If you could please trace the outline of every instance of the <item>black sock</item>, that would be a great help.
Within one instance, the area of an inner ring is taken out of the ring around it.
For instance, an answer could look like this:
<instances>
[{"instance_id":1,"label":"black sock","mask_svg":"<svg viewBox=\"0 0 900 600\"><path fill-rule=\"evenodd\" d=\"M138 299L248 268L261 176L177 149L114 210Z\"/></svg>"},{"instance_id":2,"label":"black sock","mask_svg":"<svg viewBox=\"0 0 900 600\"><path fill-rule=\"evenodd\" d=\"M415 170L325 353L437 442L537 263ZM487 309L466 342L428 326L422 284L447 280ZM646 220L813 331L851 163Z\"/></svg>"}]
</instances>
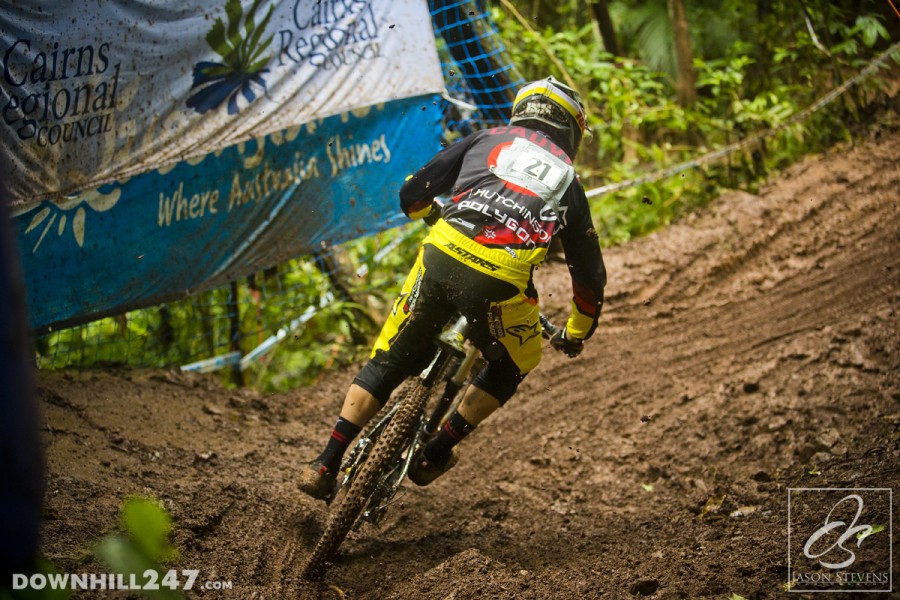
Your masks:
<instances>
[{"instance_id":1,"label":"black sock","mask_svg":"<svg viewBox=\"0 0 900 600\"><path fill-rule=\"evenodd\" d=\"M476 428L467 422L457 410L445 424L441 430L427 445L424 452L425 458L429 461L440 465L446 462L449 458L452 448L460 442L470 433Z\"/></svg>"},{"instance_id":2,"label":"black sock","mask_svg":"<svg viewBox=\"0 0 900 600\"><path fill-rule=\"evenodd\" d=\"M360 427L341 417L338 420L334 428L327 444L321 455L317 459L326 468L328 472L335 473L339 470L341 461L346 450L350 444L361 431Z\"/></svg>"}]
</instances>

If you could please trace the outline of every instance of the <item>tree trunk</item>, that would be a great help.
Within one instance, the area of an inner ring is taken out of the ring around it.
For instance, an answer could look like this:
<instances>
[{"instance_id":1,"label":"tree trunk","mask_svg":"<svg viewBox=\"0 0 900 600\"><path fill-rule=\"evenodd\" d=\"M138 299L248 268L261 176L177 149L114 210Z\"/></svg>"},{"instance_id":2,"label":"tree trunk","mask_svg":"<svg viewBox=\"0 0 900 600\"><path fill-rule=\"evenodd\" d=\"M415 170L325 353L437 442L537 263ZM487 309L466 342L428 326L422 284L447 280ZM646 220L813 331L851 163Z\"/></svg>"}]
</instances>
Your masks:
<instances>
[{"instance_id":1,"label":"tree trunk","mask_svg":"<svg viewBox=\"0 0 900 600\"><path fill-rule=\"evenodd\" d=\"M677 70L676 91L679 104L684 107L692 106L697 101L696 78L692 63L693 57L686 15L685 0L668 0L670 17L672 24L677 60Z\"/></svg>"},{"instance_id":2,"label":"tree trunk","mask_svg":"<svg viewBox=\"0 0 900 600\"><path fill-rule=\"evenodd\" d=\"M230 319L229 346L231 351L240 351L240 324L239 301L239 289L237 281L233 281L230 285L230 293L227 305ZM232 379L236 386L240 387L244 387L245 383L243 373L239 364L235 364L232 369Z\"/></svg>"},{"instance_id":3,"label":"tree trunk","mask_svg":"<svg viewBox=\"0 0 900 600\"><path fill-rule=\"evenodd\" d=\"M608 9L608 3L604 0L592 0L591 5L592 13L597 22L604 46L607 52L617 56L621 55L614 27Z\"/></svg>"}]
</instances>

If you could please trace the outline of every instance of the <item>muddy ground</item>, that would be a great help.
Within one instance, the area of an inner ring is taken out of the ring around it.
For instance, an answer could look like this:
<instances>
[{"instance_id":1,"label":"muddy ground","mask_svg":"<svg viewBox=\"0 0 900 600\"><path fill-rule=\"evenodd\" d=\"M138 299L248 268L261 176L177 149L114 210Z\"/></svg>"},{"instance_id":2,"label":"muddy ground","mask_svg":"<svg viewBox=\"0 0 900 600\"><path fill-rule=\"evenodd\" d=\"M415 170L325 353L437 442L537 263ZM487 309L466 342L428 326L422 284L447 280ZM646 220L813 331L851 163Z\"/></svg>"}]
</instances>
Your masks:
<instances>
[{"instance_id":1,"label":"muddy ground","mask_svg":"<svg viewBox=\"0 0 900 600\"><path fill-rule=\"evenodd\" d=\"M297 575L323 524L326 508L295 490L296 471L323 445L354 369L334 373L315 387L269 396L221 388L213 378L164 371L104 370L45 372L38 375L48 473L42 552L59 566L71 572L103 571L88 553L97 537L116 528L120 501L132 493L161 498L174 517L174 541L182 552L174 567L200 570L200 581L229 581L231 591L192 591L191 597L253 598L454 599L483 598L671 598L788 597L788 488L896 488L900 480L900 329L900 130L882 124L861 140L804 161L774 178L756 195L735 191L665 231L604 252L610 276L606 309L598 333L578 360L548 353L514 400L465 440L460 465L428 489L410 486L383 527L353 533L323 583L305 584ZM565 265L553 264L538 272L544 310L561 321L570 295ZM860 556L850 571L886 572L889 530L847 547ZM836 499L810 494L794 499L795 512L823 525ZM861 522L890 526L888 504L870 495ZM128 597L125 593L77 597Z\"/></svg>"}]
</instances>

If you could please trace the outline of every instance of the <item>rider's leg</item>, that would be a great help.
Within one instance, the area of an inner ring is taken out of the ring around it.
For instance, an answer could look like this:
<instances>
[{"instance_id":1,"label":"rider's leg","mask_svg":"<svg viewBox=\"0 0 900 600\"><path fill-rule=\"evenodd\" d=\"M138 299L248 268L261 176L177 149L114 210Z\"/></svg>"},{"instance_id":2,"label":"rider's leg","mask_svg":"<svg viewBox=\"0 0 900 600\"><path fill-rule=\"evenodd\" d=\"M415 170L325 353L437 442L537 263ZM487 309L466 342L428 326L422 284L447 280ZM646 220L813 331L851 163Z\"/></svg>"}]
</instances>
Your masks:
<instances>
[{"instance_id":1,"label":"rider's leg","mask_svg":"<svg viewBox=\"0 0 900 600\"><path fill-rule=\"evenodd\" d=\"M338 470L345 451L366 424L379 409L381 405L372 394L360 386L354 383L350 387L346 395L338 420L333 429L326 446L315 462L326 472L334 473Z\"/></svg>"},{"instance_id":2,"label":"rider's leg","mask_svg":"<svg viewBox=\"0 0 900 600\"><path fill-rule=\"evenodd\" d=\"M456 465L457 457L453 448L464 439L482 422L510 398L524 375L520 374L512 361L504 360L501 365L489 364L469 387L461 403L441 429L428 443L424 449L421 459L415 463L409 474L410 479L418 485L427 485ZM484 372L493 373L493 377L487 381L491 385L485 385Z\"/></svg>"},{"instance_id":3,"label":"rider's leg","mask_svg":"<svg viewBox=\"0 0 900 600\"><path fill-rule=\"evenodd\" d=\"M430 354L422 341L432 340L449 317L452 306L447 305L444 295L435 291L435 279L425 267L422 259L424 252L420 253L373 349L371 358L354 380L346 394L338 420L323 451L301 475L300 488L315 498L329 498L333 489L335 477L346 450L369 420L385 404L396 387L407 377L421 371L430 359Z\"/></svg>"},{"instance_id":4,"label":"rider's leg","mask_svg":"<svg viewBox=\"0 0 900 600\"><path fill-rule=\"evenodd\" d=\"M356 383L352 383L346 395L340 414L341 417L361 427L363 427L380 408L383 404L377 400L374 395Z\"/></svg>"},{"instance_id":5,"label":"rider's leg","mask_svg":"<svg viewBox=\"0 0 900 600\"><path fill-rule=\"evenodd\" d=\"M459 414L473 427L476 427L486 418L501 406L501 402L493 395L475 385L471 385L467 390L465 395L458 409Z\"/></svg>"},{"instance_id":6,"label":"rider's leg","mask_svg":"<svg viewBox=\"0 0 900 600\"><path fill-rule=\"evenodd\" d=\"M447 421L441 430L426 447L424 453L427 460L436 464L443 465L449 460L452 449L474 430L481 422L501 406L501 402L494 396L481 388L471 385L467 390L465 395L458 408Z\"/></svg>"},{"instance_id":7,"label":"rider's leg","mask_svg":"<svg viewBox=\"0 0 900 600\"><path fill-rule=\"evenodd\" d=\"M322 452L300 475L299 486L301 490L314 498L327 500L332 496L336 483L336 474L347 449L365 425L387 400L395 388L400 384L407 374L383 364L380 356L370 360L357 376L347 391L339 417Z\"/></svg>"},{"instance_id":8,"label":"rider's leg","mask_svg":"<svg viewBox=\"0 0 900 600\"><path fill-rule=\"evenodd\" d=\"M477 375L458 408L439 432L425 447L422 460L417 462L409 476L418 485L427 485L455 465L454 447L485 419L512 397L526 374L539 363L541 352L537 304L524 296L519 296L498 304L502 311L501 321L506 324L505 335L494 337L487 324L474 332L473 338L488 360L488 366Z\"/></svg>"},{"instance_id":9,"label":"rider's leg","mask_svg":"<svg viewBox=\"0 0 900 600\"><path fill-rule=\"evenodd\" d=\"M338 420L322 452L313 462L313 469L323 475L336 473L347 449L362 429L387 401L394 390L409 374L426 366L414 362L410 370L392 361L393 350L377 352L356 377L346 393Z\"/></svg>"}]
</instances>

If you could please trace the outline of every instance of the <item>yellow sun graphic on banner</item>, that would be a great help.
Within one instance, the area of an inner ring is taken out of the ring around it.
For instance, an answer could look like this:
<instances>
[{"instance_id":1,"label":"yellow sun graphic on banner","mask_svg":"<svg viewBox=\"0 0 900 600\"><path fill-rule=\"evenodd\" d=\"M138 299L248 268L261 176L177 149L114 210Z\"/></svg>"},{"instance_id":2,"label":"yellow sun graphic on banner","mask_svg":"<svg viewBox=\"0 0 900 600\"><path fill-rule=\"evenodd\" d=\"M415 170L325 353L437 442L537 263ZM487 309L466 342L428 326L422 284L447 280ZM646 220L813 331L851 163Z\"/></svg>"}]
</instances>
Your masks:
<instances>
[{"instance_id":1,"label":"yellow sun graphic on banner","mask_svg":"<svg viewBox=\"0 0 900 600\"><path fill-rule=\"evenodd\" d=\"M83 247L85 237L87 213L86 206L96 212L104 212L115 206L121 195L121 189L117 188L106 194L102 193L97 190L88 191L47 206L35 214L25 232L25 236L43 225L43 229L31 253L36 253L45 238L56 223L57 236L62 237L70 224L73 236L79 247Z\"/></svg>"}]
</instances>

